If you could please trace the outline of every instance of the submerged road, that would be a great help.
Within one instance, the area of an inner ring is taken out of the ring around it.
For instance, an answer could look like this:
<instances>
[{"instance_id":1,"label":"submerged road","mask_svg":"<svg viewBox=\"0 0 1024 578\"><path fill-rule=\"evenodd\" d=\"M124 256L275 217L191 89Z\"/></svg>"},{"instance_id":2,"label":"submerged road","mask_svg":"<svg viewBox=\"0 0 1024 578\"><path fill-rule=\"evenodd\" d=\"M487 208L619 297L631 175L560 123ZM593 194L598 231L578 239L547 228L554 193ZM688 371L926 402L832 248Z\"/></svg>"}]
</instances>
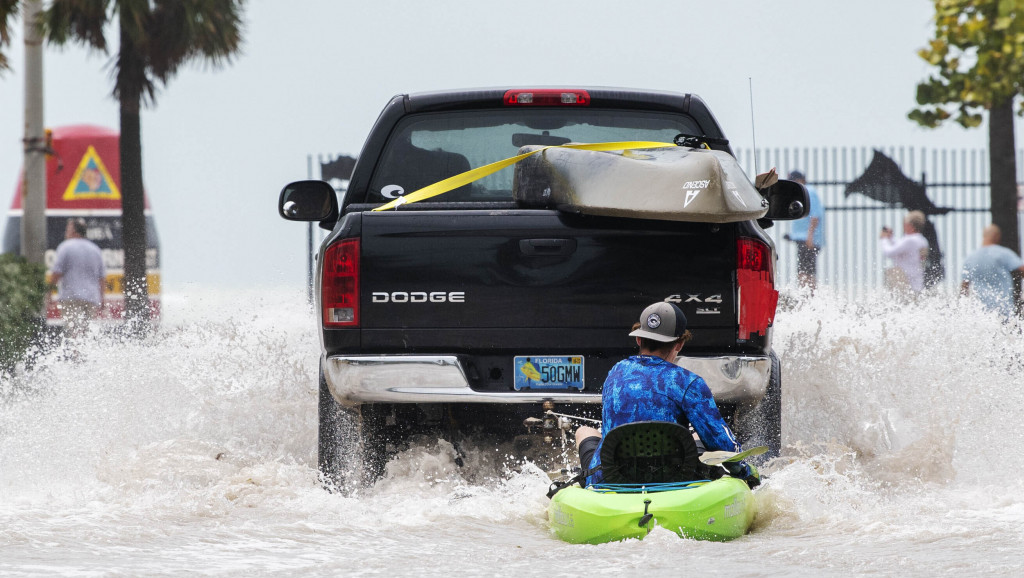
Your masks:
<instances>
[{"instance_id":1,"label":"submerged road","mask_svg":"<svg viewBox=\"0 0 1024 578\"><path fill-rule=\"evenodd\" d=\"M939 297L900 309L878 310L869 296L856 303L826 293L778 314L774 339L784 365L784 456L764 469L766 481L755 493L760 511L751 534L727 545L689 541L658 529L644 541L573 547L553 538L546 527L547 476L534 466L493 447L467 447L464 467L457 466L451 445L421 439L389 465L386 477L374 487L348 497L322 491L315 476L317 349L314 322L300 295L258 291L245 294L211 292L165 296L166 319L159 333L142 344L98 340L83 346L81 364L48 357L32 373L0 381L0 576L96 575L173 576L194 573L216 576L463 575L578 576L589 567L599 573L850 576L1021 575L1024 571L1024 482L1006 453L1024 445L1023 339L1019 326L1006 326L966 304Z\"/></svg>"}]
</instances>

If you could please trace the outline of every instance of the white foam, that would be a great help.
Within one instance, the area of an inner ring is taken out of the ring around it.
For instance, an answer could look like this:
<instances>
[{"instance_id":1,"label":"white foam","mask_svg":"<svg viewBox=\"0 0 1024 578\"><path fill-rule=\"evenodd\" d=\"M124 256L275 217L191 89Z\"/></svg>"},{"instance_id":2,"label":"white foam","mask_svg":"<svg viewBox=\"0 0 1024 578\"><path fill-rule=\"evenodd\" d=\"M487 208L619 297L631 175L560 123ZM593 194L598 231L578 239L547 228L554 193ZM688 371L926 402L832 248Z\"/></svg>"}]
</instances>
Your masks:
<instances>
[{"instance_id":1,"label":"white foam","mask_svg":"<svg viewBox=\"0 0 1024 578\"><path fill-rule=\"evenodd\" d=\"M82 362L68 362L55 353L41 359L34 370L0 382L0 526L4 549L0 573L164 575L198 570L225 575L284 573L327 576L353 572L394 574L493 573L541 574L579 572L584 562L618 574L639 567L655 572L676 572L683 558L688 570L756 574L946 574L978 568L1002 575L1024 570L1018 552L1024 526L1024 501L1013 451L1024 439L1019 423L1024 416L1024 342L1019 325L1005 325L972 304L939 297L901 306L888 305L884 295L870 295L851 303L826 291L779 312L773 338L783 362L785 456L766 467L766 481L756 494L760 510L753 534L728 545L681 541L669 532L655 532L646 541L581 548L560 543L547 531L547 474L503 450L467 443L460 467L450 443L422 439L388 465L386 478L351 497L322 491L315 472L318 343L313 315L300 293L199 291L165 297L165 322L154 336L140 343L101 336L80 347Z\"/></svg>"}]
</instances>

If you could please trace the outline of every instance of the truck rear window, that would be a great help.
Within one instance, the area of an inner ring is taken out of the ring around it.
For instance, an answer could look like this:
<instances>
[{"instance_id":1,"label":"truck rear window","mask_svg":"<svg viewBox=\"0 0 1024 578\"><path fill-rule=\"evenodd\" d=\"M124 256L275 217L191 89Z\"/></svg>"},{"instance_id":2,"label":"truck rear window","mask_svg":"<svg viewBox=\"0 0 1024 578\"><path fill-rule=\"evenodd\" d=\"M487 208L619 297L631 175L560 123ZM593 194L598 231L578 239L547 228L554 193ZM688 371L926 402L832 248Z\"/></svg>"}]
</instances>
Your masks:
<instances>
[{"instance_id":1,"label":"truck rear window","mask_svg":"<svg viewBox=\"0 0 1024 578\"><path fill-rule=\"evenodd\" d=\"M388 142L372 178L366 202L371 203L387 202L459 173L517 155L521 146L628 141L637 140L671 142L679 134L702 135L694 119L684 115L660 112L567 108L563 109L532 109L464 111L411 115L401 120ZM513 167L503 170L436 198L448 202L481 201L512 201Z\"/></svg>"}]
</instances>

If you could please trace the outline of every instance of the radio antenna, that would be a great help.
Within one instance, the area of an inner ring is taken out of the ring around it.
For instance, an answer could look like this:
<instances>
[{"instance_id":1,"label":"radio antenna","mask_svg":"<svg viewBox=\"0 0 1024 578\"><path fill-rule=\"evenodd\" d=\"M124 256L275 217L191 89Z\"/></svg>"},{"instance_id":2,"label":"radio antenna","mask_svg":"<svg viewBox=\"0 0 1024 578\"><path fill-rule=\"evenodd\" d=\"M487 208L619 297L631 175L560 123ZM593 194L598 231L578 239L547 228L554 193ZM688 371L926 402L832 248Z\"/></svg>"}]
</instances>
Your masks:
<instances>
[{"instance_id":1,"label":"radio antenna","mask_svg":"<svg viewBox=\"0 0 1024 578\"><path fill-rule=\"evenodd\" d=\"M756 140L755 123L753 100L752 83L752 78L748 76L748 83L750 99L751 119L752 138L754 162L754 173L755 175L759 174L757 164L758 155L757 154Z\"/></svg>"}]
</instances>

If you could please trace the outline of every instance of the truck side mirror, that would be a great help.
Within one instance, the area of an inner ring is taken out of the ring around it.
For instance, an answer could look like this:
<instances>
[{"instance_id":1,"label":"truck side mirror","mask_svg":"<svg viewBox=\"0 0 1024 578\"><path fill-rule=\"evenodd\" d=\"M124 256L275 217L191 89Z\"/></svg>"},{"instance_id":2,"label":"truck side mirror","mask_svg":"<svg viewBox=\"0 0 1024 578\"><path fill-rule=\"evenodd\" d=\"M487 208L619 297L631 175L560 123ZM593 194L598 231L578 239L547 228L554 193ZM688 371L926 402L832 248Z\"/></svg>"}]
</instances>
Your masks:
<instances>
[{"instance_id":1,"label":"truck side mirror","mask_svg":"<svg viewBox=\"0 0 1024 578\"><path fill-rule=\"evenodd\" d=\"M804 217L809 213L810 205L806 189L802 184L792 181L779 179L773 186L759 190L769 202L769 208L763 219L774 220L796 220Z\"/></svg>"},{"instance_id":2,"label":"truck side mirror","mask_svg":"<svg viewBox=\"0 0 1024 578\"><path fill-rule=\"evenodd\" d=\"M290 183L282 189L279 199L279 213L282 218L293 221L330 221L337 220L338 214L338 204L334 188L328 182L317 180L304 180Z\"/></svg>"}]
</instances>

